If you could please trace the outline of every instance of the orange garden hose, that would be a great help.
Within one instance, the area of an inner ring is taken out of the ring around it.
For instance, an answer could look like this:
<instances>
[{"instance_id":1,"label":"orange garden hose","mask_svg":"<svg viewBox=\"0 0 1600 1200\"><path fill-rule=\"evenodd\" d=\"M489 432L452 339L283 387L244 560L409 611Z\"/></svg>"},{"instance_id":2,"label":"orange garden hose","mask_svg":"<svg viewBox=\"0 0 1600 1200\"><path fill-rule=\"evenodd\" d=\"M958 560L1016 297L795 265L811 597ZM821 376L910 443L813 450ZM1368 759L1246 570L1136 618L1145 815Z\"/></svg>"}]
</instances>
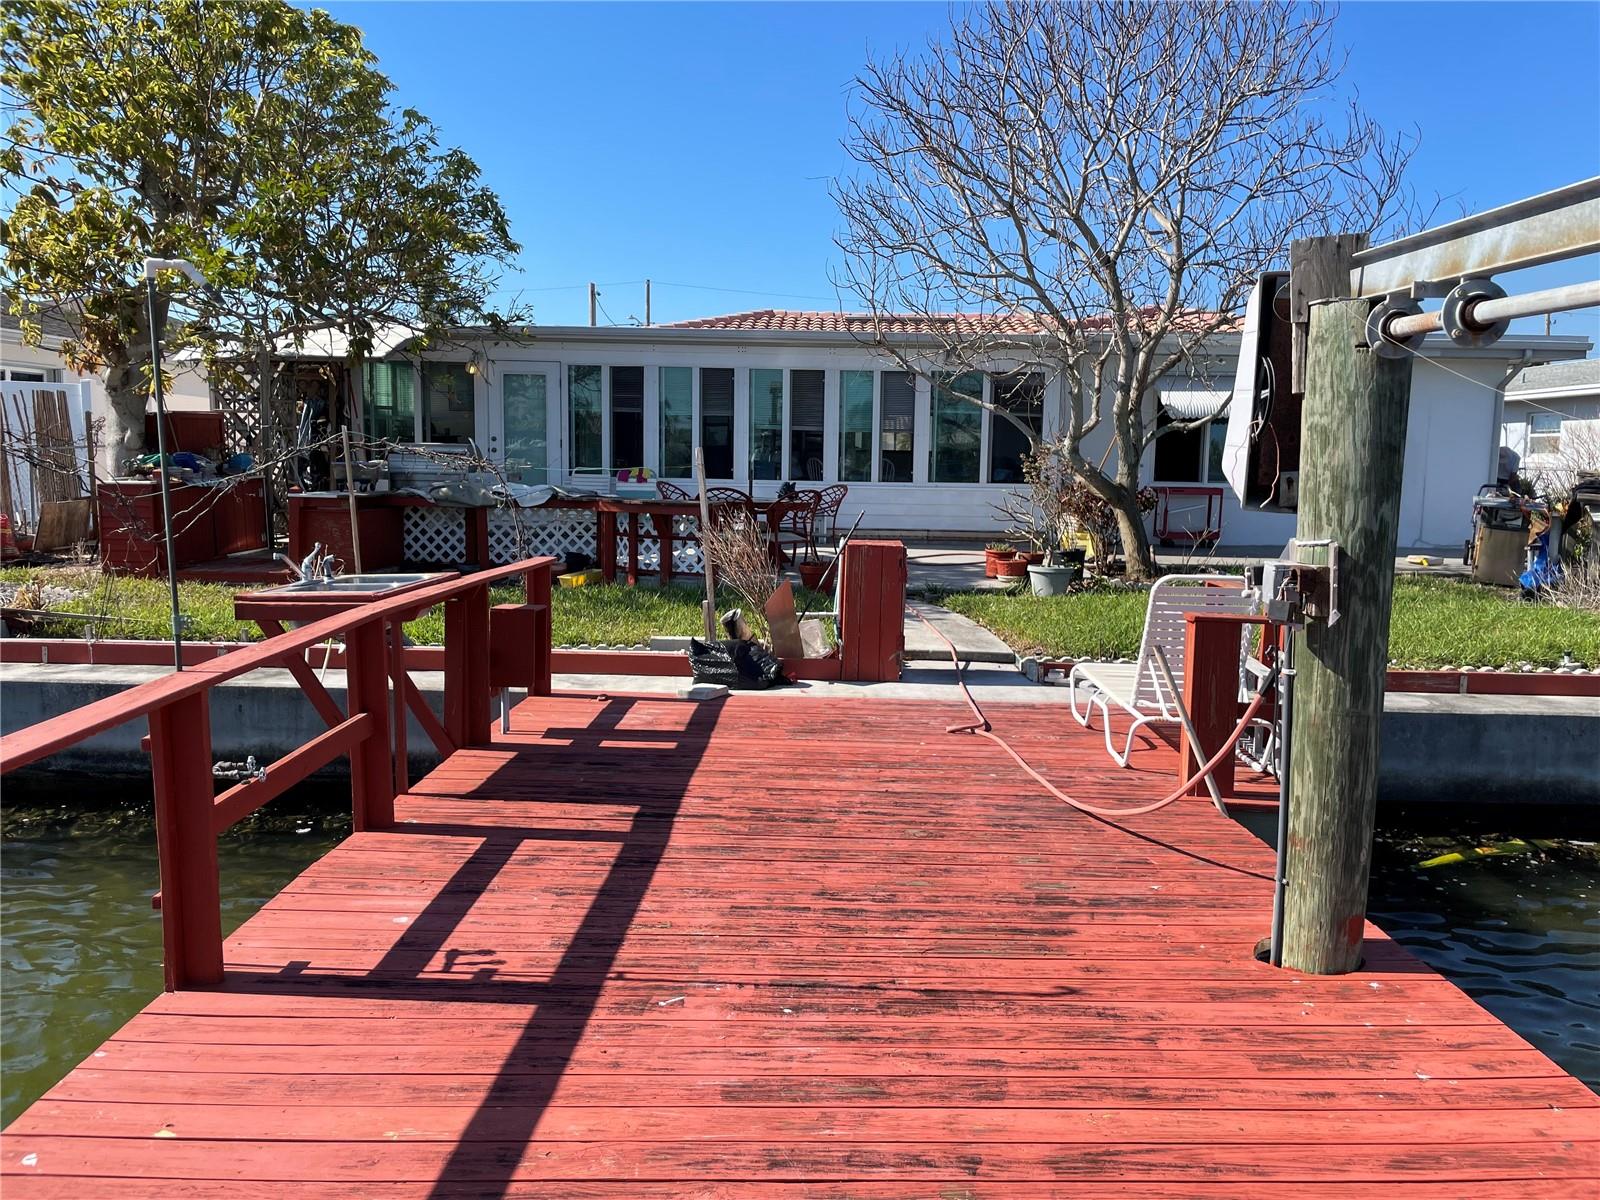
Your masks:
<instances>
[{"instance_id":1,"label":"orange garden hose","mask_svg":"<svg viewBox=\"0 0 1600 1200\"><path fill-rule=\"evenodd\" d=\"M1235 746L1246 731L1265 699L1269 688L1263 687L1250 702L1240 720L1218 751L1191 777L1184 780L1167 796L1150 804L1122 809L1107 809L1078 800L1058 788L1036 770L1000 735L996 733L966 684L957 649L950 639L920 612L907 608L907 612L918 617L949 649L957 677L957 685L975 717L975 721L947 726L947 733L974 733L996 743L1035 781L1053 796L1067 805L1096 817L1111 819L1144 815L1161 809L1184 797L1197 780L1210 776Z\"/></svg>"}]
</instances>

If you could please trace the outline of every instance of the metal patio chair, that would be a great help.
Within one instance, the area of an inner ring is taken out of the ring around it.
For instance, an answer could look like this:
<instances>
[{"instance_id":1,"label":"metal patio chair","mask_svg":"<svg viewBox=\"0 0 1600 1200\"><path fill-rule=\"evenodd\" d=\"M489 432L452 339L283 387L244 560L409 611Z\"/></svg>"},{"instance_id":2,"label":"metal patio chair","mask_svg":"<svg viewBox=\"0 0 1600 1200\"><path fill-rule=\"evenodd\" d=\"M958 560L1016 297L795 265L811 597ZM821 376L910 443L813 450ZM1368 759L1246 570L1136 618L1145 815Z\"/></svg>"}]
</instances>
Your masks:
<instances>
[{"instance_id":1,"label":"metal patio chair","mask_svg":"<svg viewBox=\"0 0 1600 1200\"><path fill-rule=\"evenodd\" d=\"M1151 587L1138 657L1133 664L1092 662L1075 664L1068 678L1070 710L1079 724L1088 728L1096 710L1101 714L1107 751L1118 765L1127 768L1135 734L1143 727L1157 723L1178 725L1178 710L1155 659L1154 649L1159 646L1168 661L1177 689L1183 689L1186 666L1186 613L1200 612L1248 615L1258 611L1257 597L1246 590L1243 576L1181 575L1164 577ZM1134 718L1119 751L1113 742L1111 714L1114 708ZM1241 637L1241 670L1245 653L1245 638Z\"/></svg>"}]
</instances>

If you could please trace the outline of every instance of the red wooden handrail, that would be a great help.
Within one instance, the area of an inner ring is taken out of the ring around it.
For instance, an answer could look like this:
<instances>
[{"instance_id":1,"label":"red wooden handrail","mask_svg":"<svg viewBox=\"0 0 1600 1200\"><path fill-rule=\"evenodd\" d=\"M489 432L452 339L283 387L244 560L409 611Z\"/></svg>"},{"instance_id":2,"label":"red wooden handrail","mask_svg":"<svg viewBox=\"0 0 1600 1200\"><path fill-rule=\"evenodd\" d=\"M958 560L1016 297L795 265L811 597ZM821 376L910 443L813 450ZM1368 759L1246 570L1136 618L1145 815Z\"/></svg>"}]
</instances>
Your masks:
<instances>
[{"instance_id":1,"label":"red wooden handrail","mask_svg":"<svg viewBox=\"0 0 1600 1200\"><path fill-rule=\"evenodd\" d=\"M435 604L445 604L445 720L442 732L428 725L429 736L456 749L489 741L491 686L522 685L535 695L550 694L550 583L553 558L541 556L363 604L47 720L0 739L0 774L37 761L117 725L146 715L154 783L166 989L218 984L224 978L216 836L341 754L350 757L353 821L356 831L392 826L395 795L408 786L404 760L406 703L416 696L405 673L400 625ZM298 660L313 646L342 634L345 644L347 713L325 712L331 727L268 766L262 776L214 795L209 689L258 668ZM514 672L491 672L490 583L516 574L524 577L526 604L508 607L503 655L518 664Z\"/></svg>"},{"instance_id":2,"label":"red wooden handrail","mask_svg":"<svg viewBox=\"0 0 1600 1200\"><path fill-rule=\"evenodd\" d=\"M529 577L529 602L549 604L548 574L555 558L541 556L436 584L318 620L281 635L139 685L0 738L0 775L66 749L100 732L254 670L274 665L355 627L403 611L420 611L504 578L520 574ZM531 578L539 573L545 577L542 600L534 597L538 586Z\"/></svg>"}]
</instances>

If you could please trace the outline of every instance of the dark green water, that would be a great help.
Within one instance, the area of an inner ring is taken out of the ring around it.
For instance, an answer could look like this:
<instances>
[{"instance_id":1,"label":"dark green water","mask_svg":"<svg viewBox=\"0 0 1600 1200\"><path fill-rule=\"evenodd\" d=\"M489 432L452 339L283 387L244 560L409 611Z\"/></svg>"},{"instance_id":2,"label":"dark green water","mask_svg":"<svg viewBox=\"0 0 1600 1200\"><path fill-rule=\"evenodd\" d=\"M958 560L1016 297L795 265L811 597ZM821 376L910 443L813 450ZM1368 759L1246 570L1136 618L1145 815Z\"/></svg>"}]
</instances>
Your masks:
<instances>
[{"instance_id":1,"label":"dark green water","mask_svg":"<svg viewBox=\"0 0 1600 1200\"><path fill-rule=\"evenodd\" d=\"M0 1123L6 1123L102 1043L161 989L159 916L149 905L157 885L154 833L148 796L135 783L84 781L51 783L7 781L0 818L0 862L4 892L0 978ZM1378 923L1565 1068L1600 1091L1600 852L1572 833L1550 845L1425 869L1417 864L1461 847L1504 843L1511 835L1488 826L1468 828L1464 834L1445 837L1397 825L1381 833L1375 857L1371 907ZM348 801L342 788L286 796L231 831L220 842L225 929L230 931L348 831ZM1270 838L1270 820L1246 822ZM1421 819L1436 829L1442 816L1426 812Z\"/></svg>"},{"instance_id":2,"label":"dark green water","mask_svg":"<svg viewBox=\"0 0 1600 1200\"><path fill-rule=\"evenodd\" d=\"M0 955L0 1125L8 1123L150 1001L162 988L160 915L150 905L158 884L152 808L147 788L136 782L6 780L0 799ZM218 839L224 931L229 932L349 831L348 792L342 788L286 794Z\"/></svg>"}]
</instances>

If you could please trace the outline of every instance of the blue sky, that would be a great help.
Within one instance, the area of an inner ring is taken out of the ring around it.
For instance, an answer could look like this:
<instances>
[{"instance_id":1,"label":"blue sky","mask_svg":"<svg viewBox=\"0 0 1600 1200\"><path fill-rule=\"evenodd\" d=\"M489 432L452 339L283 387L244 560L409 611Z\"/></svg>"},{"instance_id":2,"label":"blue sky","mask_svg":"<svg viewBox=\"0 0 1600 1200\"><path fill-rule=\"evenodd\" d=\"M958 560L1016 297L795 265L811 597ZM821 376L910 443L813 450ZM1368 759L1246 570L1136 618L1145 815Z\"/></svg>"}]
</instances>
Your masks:
<instances>
[{"instance_id":1,"label":"blue sky","mask_svg":"<svg viewBox=\"0 0 1600 1200\"><path fill-rule=\"evenodd\" d=\"M831 308L836 215L827 182L848 165L841 147L850 81L871 53L919 46L948 23L944 4L586 4L365 2L326 5L337 16L360 26L398 89L397 98L434 118L448 141L469 151L506 204L524 253L506 288L531 303L542 325L586 322L586 282L601 282L604 313L619 324L644 315L640 279L652 278L657 322L756 307ZM1447 197L1444 216L1490 207L1600 172L1600 3L1352 3L1343 7L1337 28L1351 55L1346 78L1370 112L1390 127L1419 127L1423 138L1411 179L1420 192ZM1587 260L1505 279L1514 290L1593 276L1600 264ZM1556 330L1600 338L1600 315L1593 311L1556 317Z\"/></svg>"}]
</instances>

